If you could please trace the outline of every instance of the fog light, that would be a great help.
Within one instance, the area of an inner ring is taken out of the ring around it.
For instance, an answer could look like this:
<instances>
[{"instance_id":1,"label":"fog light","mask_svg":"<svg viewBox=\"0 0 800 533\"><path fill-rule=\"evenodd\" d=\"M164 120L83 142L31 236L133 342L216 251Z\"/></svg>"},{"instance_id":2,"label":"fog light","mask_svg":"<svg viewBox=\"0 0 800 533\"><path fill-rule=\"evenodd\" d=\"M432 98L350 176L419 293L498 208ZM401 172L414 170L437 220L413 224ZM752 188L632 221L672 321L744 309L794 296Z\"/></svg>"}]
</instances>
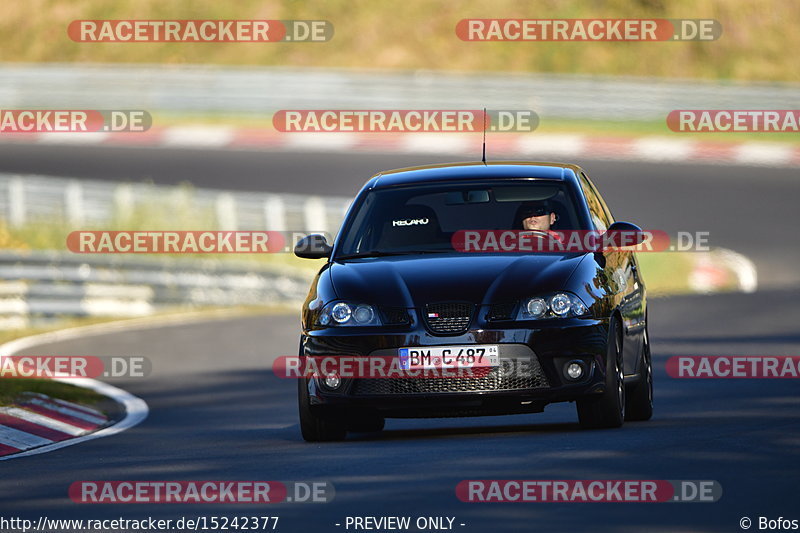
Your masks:
<instances>
[{"instance_id":1,"label":"fog light","mask_svg":"<svg viewBox=\"0 0 800 533\"><path fill-rule=\"evenodd\" d=\"M324 380L325 386L331 389L335 389L339 387L341 383L341 378L337 374L333 373L331 374L327 374Z\"/></svg>"},{"instance_id":2,"label":"fog light","mask_svg":"<svg viewBox=\"0 0 800 533\"><path fill-rule=\"evenodd\" d=\"M566 364L564 368L564 372L565 376L572 380L577 380L584 376L585 370L585 364L581 361L571 361Z\"/></svg>"}]
</instances>

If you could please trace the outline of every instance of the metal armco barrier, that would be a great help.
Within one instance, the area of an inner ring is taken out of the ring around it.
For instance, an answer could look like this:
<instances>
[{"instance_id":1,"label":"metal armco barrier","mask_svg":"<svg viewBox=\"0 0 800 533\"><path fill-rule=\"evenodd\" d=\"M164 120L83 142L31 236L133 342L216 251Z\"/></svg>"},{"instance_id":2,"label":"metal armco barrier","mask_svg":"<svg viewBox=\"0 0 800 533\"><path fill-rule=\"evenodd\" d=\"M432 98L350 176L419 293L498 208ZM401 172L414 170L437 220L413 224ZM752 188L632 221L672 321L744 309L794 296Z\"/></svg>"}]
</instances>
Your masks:
<instances>
[{"instance_id":1,"label":"metal armco barrier","mask_svg":"<svg viewBox=\"0 0 800 533\"><path fill-rule=\"evenodd\" d=\"M302 300L308 288L308 274L255 261L183 258L101 254L97 255L39 251L27 253L11 250L0 250L0 329L20 328L67 316L146 316L161 309L248 305ZM0 174L0 222L11 228L25 228L34 232L39 225L62 225L67 231L87 229L177 229L147 227L149 209L173 214L178 211L190 214L195 230L229 230L323 232L336 235L350 198L242 192L142 184L130 184L59 178Z\"/></svg>"},{"instance_id":2,"label":"metal armco barrier","mask_svg":"<svg viewBox=\"0 0 800 533\"><path fill-rule=\"evenodd\" d=\"M11 329L29 326L66 316L113 316L126 317L145 316L163 309L255 305L298 301L305 297L308 287L309 275L266 265L237 263L233 261L149 258L105 255L94 256L73 254L68 252L41 252L25 253L0 251L0 329Z\"/></svg>"},{"instance_id":3,"label":"metal armco barrier","mask_svg":"<svg viewBox=\"0 0 800 533\"><path fill-rule=\"evenodd\" d=\"M164 214L180 210L191 212L202 226L194 229L290 231L337 233L345 212L352 199L341 197L327 197L230 191L144 184L132 184L26 175L0 174L0 219L15 227L39 221L68 223L74 230L95 227L102 229L115 221L123 221L141 210L159 208Z\"/></svg>"}]
</instances>

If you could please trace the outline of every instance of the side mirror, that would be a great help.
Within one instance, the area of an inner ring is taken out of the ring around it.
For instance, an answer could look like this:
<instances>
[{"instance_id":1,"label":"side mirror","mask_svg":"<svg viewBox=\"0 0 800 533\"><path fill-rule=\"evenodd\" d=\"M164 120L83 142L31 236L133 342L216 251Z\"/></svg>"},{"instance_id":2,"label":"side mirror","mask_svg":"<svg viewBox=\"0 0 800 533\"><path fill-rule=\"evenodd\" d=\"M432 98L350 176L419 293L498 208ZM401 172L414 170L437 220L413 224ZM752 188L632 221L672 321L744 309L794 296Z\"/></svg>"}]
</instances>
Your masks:
<instances>
[{"instance_id":1,"label":"side mirror","mask_svg":"<svg viewBox=\"0 0 800 533\"><path fill-rule=\"evenodd\" d=\"M299 240L294 248L294 253L297 257L311 259L320 259L330 257L332 250L332 246L327 241L324 235L318 234L311 234Z\"/></svg>"},{"instance_id":2,"label":"side mirror","mask_svg":"<svg viewBox=\"0 0 800 533\"><path fill-rule=\"evenodd\" d=\"M608 229L604 236L603 245L604 249L616 249L638 245L645 241L646 235L644 231L637 225L627 222L614 222Z\"/></svg>"}]
</instances>

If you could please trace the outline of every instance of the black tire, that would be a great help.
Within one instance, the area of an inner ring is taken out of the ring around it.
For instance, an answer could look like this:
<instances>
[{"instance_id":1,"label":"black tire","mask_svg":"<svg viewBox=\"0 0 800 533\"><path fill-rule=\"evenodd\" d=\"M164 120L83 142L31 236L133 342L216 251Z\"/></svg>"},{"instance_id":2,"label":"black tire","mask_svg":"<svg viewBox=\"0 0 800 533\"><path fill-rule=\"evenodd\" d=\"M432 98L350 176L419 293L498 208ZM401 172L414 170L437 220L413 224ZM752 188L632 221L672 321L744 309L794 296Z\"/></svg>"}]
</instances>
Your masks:
<instances>
[{"instance_id":1,"label":"black tire","mask_svg":"<svg viewBox=\"0 0 800 533\"><path fill-rule=\"evenodd\" d=\"M303 439L309 442L325 442L343 440L346 436L347 431L345 421L340 417L332 413L327 413L321 409L312 409L308 391L308 384L307 380L302 378L297 380L299 385L298 394L298 399L301 431Z\"/></svg>"},{"instance_id":2,"label":"black tire","mask_svg":"<svg viewBox=\"0 0 800 533\"><path fill-rule=\"evenodd\" d=\"M587 429L612 428L620 427L625 419L625 388L623 380L622 347L622 330L617 320L612 318L609 328L609 336L607 346L605 392L601 395L582 398L576 401L579 421L582 428Z\"/></svg>"},{"instance_id":3,"label":"black tire","mask_svg":"<svg viewBox=\"0 0 800 533\"><path fill-rule=\"evenodd\" d=\"M653 412L653 388L652 365L648 333L646 326L643 334L642 363L641 378L626 394L627 404L626 402L625 417L625 421L645 421L651 419Z\"/></svg>"},{"instance_id":4,"label":"black tire","mask_svg":"<svg viewBox=\"0 0 800 533\"><path fill-rule=\"evenodd\" d=\"M347 427L348 431L368 433L381 432L385 426L385 418L378 415L364 415L348 420Z\"/></svg>"}]
</instances>

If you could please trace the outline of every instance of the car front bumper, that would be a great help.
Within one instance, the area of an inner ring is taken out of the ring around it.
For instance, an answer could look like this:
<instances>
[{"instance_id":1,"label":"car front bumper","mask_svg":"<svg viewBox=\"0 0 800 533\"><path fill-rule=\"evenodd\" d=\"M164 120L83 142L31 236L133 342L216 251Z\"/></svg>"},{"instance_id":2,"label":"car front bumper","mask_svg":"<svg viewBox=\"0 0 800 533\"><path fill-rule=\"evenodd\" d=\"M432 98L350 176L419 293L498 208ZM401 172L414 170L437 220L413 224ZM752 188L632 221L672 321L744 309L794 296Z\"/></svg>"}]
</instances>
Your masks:
<instances>
[{"instance_id":1,"label":"car front bumper","mask_svg":"<svg viewBox=\"0 0 800 533\"><path fill-rule=\"evenodd\" d=\"M479 345L499 345L500 366L482 377L371 378L343 378L340 387L329 389L320 378L309 379L307 384L312 408L347 413L370 413L390 417L416 417L471 416L533 412L541 411L549 403L575 400L587 395L603 393L604 387L608 321L592 319L564 319L549 321L534 328L508 328L472 329L461 335L434 335L423 328L381 328L377 331L366 328L331 328L306 332L301 339L301 356L397 357L399 348L416 347ZM577 360L585 363L585 373L580 379L573 380L564 374L564 365Z\"/></svg>"}]
</instances>

